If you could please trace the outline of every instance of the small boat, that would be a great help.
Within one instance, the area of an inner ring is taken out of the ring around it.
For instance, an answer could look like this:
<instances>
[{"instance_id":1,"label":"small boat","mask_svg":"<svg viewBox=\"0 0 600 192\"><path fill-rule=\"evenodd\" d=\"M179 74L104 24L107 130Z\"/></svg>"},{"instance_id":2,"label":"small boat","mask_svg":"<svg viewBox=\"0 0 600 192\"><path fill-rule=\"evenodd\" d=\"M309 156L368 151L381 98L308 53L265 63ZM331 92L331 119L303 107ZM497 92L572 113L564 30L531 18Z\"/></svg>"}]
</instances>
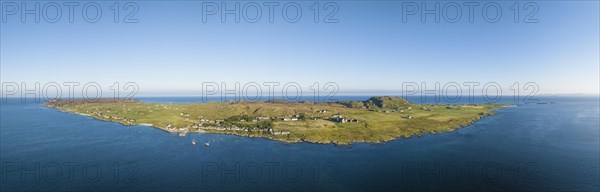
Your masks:
<instances>
[{"instance_id":1,"label":"small boat","mask_svg":"<svg viewBox=\"0 0 600 192\"><path fill-rule=\"evenodd\" d=\"M196 143L195 139L193 139L192 142L193 145L197 144Z\"/></svg>"},{"instance_id":2,"label":"small boat","mask_svg":"<svg viewBox=\"0 0 600 192\"><path fill-rule=\"evenodd\" d=\"M210 145L210 143L209 144L208 142L203 144L207 147L211 146Z\"/></svg>"}]
</instances>

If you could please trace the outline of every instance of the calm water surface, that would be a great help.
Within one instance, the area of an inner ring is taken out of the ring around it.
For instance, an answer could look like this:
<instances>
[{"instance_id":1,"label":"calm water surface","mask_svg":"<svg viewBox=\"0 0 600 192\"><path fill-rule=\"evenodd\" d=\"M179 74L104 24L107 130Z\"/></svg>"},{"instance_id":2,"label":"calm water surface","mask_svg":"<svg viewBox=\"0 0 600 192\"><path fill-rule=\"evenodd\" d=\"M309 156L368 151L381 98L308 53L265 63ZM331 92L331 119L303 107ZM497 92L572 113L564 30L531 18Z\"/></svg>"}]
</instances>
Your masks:
<instances>
[{"instance_id":1,"label":"calm water surface","mask_svg":"<svg viewBox=\"0 0 600 192\"><path fill-rule=\"evenodd\" d=\"M125 126L115 123L96 120L89 117L60 112L31 101L24 103L14 98L1 105L0 151L2 191L79 191L84 190L109 191L129 191L133 190L154 191L222 191L243 190L280 191L374 191L444 191L599 191L600 142L599 103L598 97L546 97L543 101L554 101L554 104L524 104L497 110L497 115L485 118L471 126L452 132L405 139L399 139L382 144L361 143L343 146L301 143L287 144L260 138L251 138L218 134L190 134L183 137L146 126ZM182 97L172 98L139 98L148 102L177 103L202 102L201 98ZM210 142L210 147L190 144L193 138L199 143ZM364 100L368 96L338 98ZM417 98L411 98L412 102L422 102ZM474 102L484 102L480 97Z\"/></svg>"}]
</instances>

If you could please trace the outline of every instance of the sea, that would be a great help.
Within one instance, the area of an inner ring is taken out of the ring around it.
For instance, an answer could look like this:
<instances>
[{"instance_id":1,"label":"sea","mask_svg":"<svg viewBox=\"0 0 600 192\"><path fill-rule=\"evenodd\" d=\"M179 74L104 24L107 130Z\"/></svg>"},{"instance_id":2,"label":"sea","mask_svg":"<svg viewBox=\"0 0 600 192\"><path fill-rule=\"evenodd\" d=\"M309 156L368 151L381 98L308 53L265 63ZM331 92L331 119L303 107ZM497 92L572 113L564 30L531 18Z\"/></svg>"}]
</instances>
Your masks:
<instances>
[{"instance_id":1,"label":"sea","mask_svg":"<svg viewBox=\"0 0 600 192\"><path fill-rule=\"evenodd\" d=\"M513 102L511 98L499 102L516 104L494 111L498 113L478 121L472 125L451 132L402 138L379 144L357 143L346 145L299 143L284 143L263 138L252 138L222 134L189 134L182 136L146 126L127 126L116 123L97 120L90 117L63 112L43 106L31 98L24 102L18 98L8 98L0 104L0 191L7 191L544 191L600 191L600 111L599 98L594 96L539 96L537 102ZM207 100L200 97L139 97L140 101L163 103L201 103ZM444 104L473 104L490 102L484 98L476 97L454 102L440 100ZM336 96L336 100L365 100L370 96ZM424 100L418 97L408 97L410 101L417 103L436 103L434 99Z\"/></svg>"}]
</instances>

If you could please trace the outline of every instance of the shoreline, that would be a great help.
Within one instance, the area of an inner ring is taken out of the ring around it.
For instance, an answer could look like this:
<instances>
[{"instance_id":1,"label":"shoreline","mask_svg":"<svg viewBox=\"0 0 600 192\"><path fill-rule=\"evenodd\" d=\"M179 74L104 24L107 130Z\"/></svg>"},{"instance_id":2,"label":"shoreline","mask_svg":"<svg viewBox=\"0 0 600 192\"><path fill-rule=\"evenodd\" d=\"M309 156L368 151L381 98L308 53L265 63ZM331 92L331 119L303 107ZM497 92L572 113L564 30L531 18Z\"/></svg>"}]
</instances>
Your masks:
<instances>
[{"instance_id":1,"label":"shoreline","mask_svg":"<svg viewBox=\"0 0 600 192\"><path fill-rule=\"evenodd\" d=\"M466 124L446 131L432 132L425 132L421 134L416 134L405 136L400 136L383 140L375 141L357 140L353 140L349 142L338 142L332 141L326 142L307 140L303 139L297 140L287 140L282 138L270 137L267 135L251 134L247 134L239 133L239 131L216 131L212 129L204 130L206 129L199 129L196 131L186 131L184 135L188 133L193 134L201 133L210 134L216 134L233 135L241 137L258 138L262 138L267 139L273 141L280 142L288 144L299 143L324 144L343 145L350 145L355 143L378 144L382 144L391 141L399 139L407 139L415 137L421 137L428 134L435 135L435 134L450 133L462 128L466 128L487 117L495 115L495 111L494 113L488 114L481 116ZM131 125L128 125L122 122L116 121L112 121L94 117L94 116L88 114L78 113L62 110L58 110L62 112L94 118L95 120L99 120L107 122L111 122L120 124L124 126L140 126L149 127L163 131L173 134L180 134L183 132L177 131L171 131L165 128L155 126L152 124L143 123ZM518 105L508 105L501 108L518 107Z\"/></svg>"},{"instance_id":2,"label":"shoreline","mask_svg":"<svg viewBox=\"0 0 600 192\"><path fill-rule=\"evenodd\" d=\"M384 100L375 100L379 106L356 108L356 104L363 105L358 101L352 101L344 103L310 103L277 101L273 102L208 103L204 104L167 104L145 103L131 100L122 102L52 101L43 104L43 106L74 114L91 117L95 119L110 122L114 122L127 126L133 126L137 125L156 128L169 133L178 133L183 136L188 133L205 133L234 135L244 137L258 137L286 143L298 143L303 142L319 144L327 144L346 145L354 143L371 143L378 144L398 139L449 132L472 125L483 118L496 114L494 110L509 107L516 107L517 105L483 104L412 104L402 99L391 97L379 97ZM253 115L251 119L246 116L239 116L244 110L255 112L259 110L278 111L270 117L258 114ZM285 111L293 111L297 114L294 116L287 116ZM303 119L299 119L298 111L302 111ZM239 112L223 112L223 109L233 110ZM211 114L213 117L205 117L201 114ZM157 113L160 115L146 116Z\"/></svg>"}]
</instances>

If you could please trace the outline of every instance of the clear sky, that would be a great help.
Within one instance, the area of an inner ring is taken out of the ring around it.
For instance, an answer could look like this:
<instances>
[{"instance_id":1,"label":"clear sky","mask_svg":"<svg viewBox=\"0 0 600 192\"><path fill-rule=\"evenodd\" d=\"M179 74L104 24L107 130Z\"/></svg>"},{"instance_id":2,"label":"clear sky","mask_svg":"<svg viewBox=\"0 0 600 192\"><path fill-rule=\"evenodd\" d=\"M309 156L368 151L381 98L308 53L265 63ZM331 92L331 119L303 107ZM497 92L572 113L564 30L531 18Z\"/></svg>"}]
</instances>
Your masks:
<instances>
[{"instance_id":1,"label":"clear sky","mask_svg":"<svg viewBox=\"0 0 600 192\"><path fill-rule=\"evenodd\" d=\"M41 0L40 6L48 9L37 24L33 15L26 15L26 22L22 24L20 13L12 14L11 4L2 1L0 54L1 82L98 82L108 87L113 82L136 82L140 87L140 94L197 94L203 82L282 82L297 82L306 88L314 82L337 82L341 92L364 91L369 92L401 90L401 82L482 82L498 82L506 89L514 82L524 83L534 82L539 85L540 93L599 93L599 1L552 1L540 2L527 7L525 2L519 2L519 23L514 22L513 2L499 2L502 13L500 20L495 23L485 21L482 8L485 2L474 8L473 23L469 22L468 9L461 1L462 17L454 24L443 19L455 16L454 8L446 5L449 1L440 1L440 8L447 7L447 17L442 16L438 24L433 15L427 15L424 24L419 13L403 17L403 6L408 9L408 4L391 1L341 1L325 9L326 1L319 1L319 23L313 22L314 12L310 7L316 1L299 1L303 15L297 23L284 21L294 16L294 10L288 9L288 17L284 18L282 7L290 1L282 2L274 8L273 23L269 22L268 8L260 1L262 16L255 24L244 20L255 16L255 7L247 5L250 1L240 1L240 9L246 6L248 16L242 16L238 24L233 15L226 15L226 23L221 23L221 14L203 16L203 3L198 1L162 1L136 2L138 10L134 17L139 23L122 23L123 19L132 9L124 9L124 2L120 3L119 23L113 22L114 12L109 8L114 2L99 2L103 15L97 23L83 21L82 9L86 1L75 7L74 22L69 22L68 7L62 5L62 17L57 23L50 23L43 18L54 18L55 8ZM337 12L333 17L338 23L324 23L323 18L336 8ZM523 23L524 18L531 13L534 7L539 8L531 19L537 19L538 23ZM494 17L494 11L487 10L489 19ZM236 1L227 1L225 5L233 7ZM28 1L26 6L33 7L36 1ZM93 19L95 12L88 10L88 16ZM426 5L432 8L435 2L428 1ZM222 9L222 3L215 4Z\"/></svg>"}]
</instances>

